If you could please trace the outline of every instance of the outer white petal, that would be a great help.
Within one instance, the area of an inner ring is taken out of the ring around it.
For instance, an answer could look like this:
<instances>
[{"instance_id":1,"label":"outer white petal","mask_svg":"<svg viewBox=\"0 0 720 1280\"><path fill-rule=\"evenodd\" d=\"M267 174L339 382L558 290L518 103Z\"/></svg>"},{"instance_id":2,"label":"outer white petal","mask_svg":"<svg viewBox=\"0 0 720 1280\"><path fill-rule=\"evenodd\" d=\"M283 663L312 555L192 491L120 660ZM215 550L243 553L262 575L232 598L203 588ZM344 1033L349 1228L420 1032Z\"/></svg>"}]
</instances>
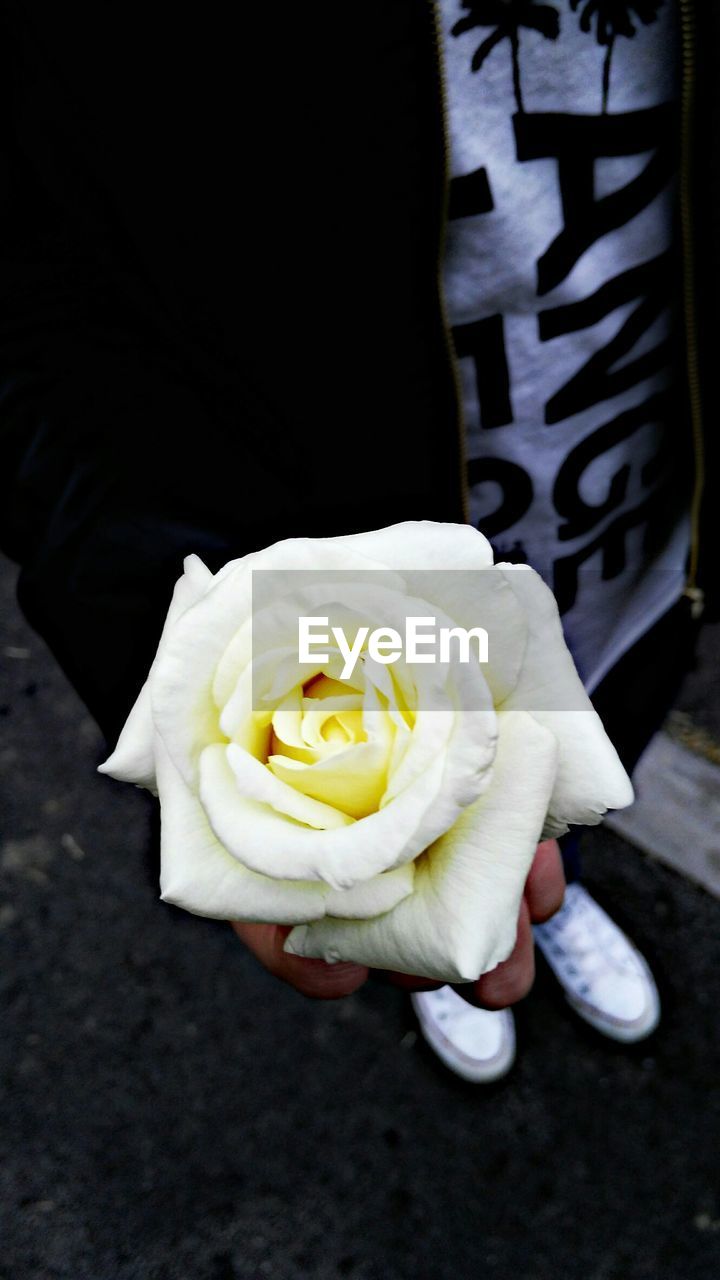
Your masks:
<instances>
[{"instance_id":1,"label":"outer white petal","mask_svg":"<svg viewBox=\"0 0 720 1280\"><path fill-rule=\"evenodd\" d=\"M496 706L506 698L517 682L524 658L527 639L527 624L522 607L507 582L504 574L491 566L475 570L459 565L448 571L414 570L403 574L410 593L432 601L435 607L449 617L454 625L470 629L481 626L488 632L488 662L482 666L482 672L490 688Z\"/></svg>"},{"instance_id":2,"label":"outer white petal","mask_svg":"<svg viewBox=\"0 0 720 1280\"><path fill-rule=\"evenodd\" d=\"M524 883L534 855L555 776L557 749L553 736L526 713L510 712L501 714L498 750L490 789L462 814L454 827L415 862L415 891L395 908L377 919L359 922L328 919L294 928L285 943L286 952L333 961L345 960L453 982L472 981L508 957L515 943L518 911Z\"/></svg>"},{"instance_id":3,"label":"outer white petal","mask_svg":"<svg viewBox=\"0 0 720 1280\"><path fill-rule=\"evenodd\" d=\"M114 751L97 770L119 780L131 782L155 790L154 733L148 676L128 717ZM182 614L204 595L213 581L213 575L196 554L184 559L184 573L176 583L151 671L156 664L169 629Z\"/></svg>"},{"instance_id":4,"label":"outer white petal","mask_svg":"<svg viewBox=\"0 0 720 1280\"><path fill-rule=\"evenodd\" d=\"M408 521L381 529L350 535L343 535L327 540L335 546L345 546L350 550L396 570L431 570L481 569L493 564L493 555L490 543L480 532L469 525L428 521Z\"/></svg>"},{"instance_id":5,"label":"outer white petal","mask_svg":"<svg viewBox=\"0 0 720 1280\"><path fill-rule=\"evenodd\" d=\"M415 864L411 862L390 871L385 872L347 890L330 890L325 901L325 910L327 915L348 919L361 919L378 916L390 910L412 893L415 870Z\"/></svg>"},{"instance_id":6,"label":"outer white petal","mask_svg":"<svg viewBox=\"0 0 720 1280\"><path fill-rule=\"evenodd\" d=\"M214 836L201 806L168 756L162 741L157 739L157 775L161 807L161 898L188 911L207 917L257 922L286 923L317 919L324 913L327 888L324 884L294 881L272 880L248 870L227 852Z\"/></svg>"},{"instance_id":7,"label":"outer white petal","mask_svg":"<svg viewBox=\"0 0 720 1280\"><path fill-rule=\"evenodd\" d=\"M154 722L178 768L191 786L196 780L199 755L208 743L220 740L213 694L213 682L218 663L238 630L251 617L253 608L253 572L257 570L288 571L322 571L344 575L349 571L384 568L342 547L335 547L332 540L291 539L228 564L223 572L215 577L208 591L173 624L159 654L149 682Z\"/></svg>"},{"instance_id":8,"label":"outer white petal","mask_svg":"<svg viewBox=\"0 0 720 1280\"><path fill-rule=\"evenodd\" d=\"M633 802L633 791L629 778L582 684L565 641L555 598L539 576L532 569L518 566L497 566L495 571L502 571L522 604L528 620L529 632L525 658L517 685L502 705L502 710L517 709L528 711L555 735L559 750L558 771L545 828L546 834L561 834L571 824L595 825L609 809L622 809Z\"/></svg>"},{"instance_id":9,"label":"outer white petal","mask_svg":"<svg viewBox=\"0 0 720 1280\"><path fill-rule=\"evenodd\" d=\"M552 838L557 839L566 834L570 829L570 824L559 819L550 814L548 814L543 825L541 840L547 840Z\"/></svg>"},{"instance_id":10,"label":"outer white petal","mask_svg":"<svg viewBox=\"0 0 720 1280\"><path fill-rule=\"evenodd\" d=\"M446 794L442 793L444 757L440 756L426 775L385 808L345 827L317 831L238 791L237 777L230 768L223 744L214 744L205 749L200 760L200 799L217 838L228 851L249 869L280 878L322 881L336 889L346 889L413 859L457 818L461 805L451 786Z\"/></svg>"},{"instance_id":11,"label":"outer white petal","mask_svg":"<svg viewBox=\"0 0 720 1280\"><path fill-rule=\"evenodd\" d=\"M463 808L477 799L487 785L495 751L497 724L494 710L423 712L424 732L436 748L428 752L422 769L387 803L376 812L333 829L313 830L308 824L307 797L301 797L246 752L220 742L206 746L199 759L199 795L213 829L221 844L248 868L271 877L324 881L336 889L346 889L412 860L455 823ZM313 825L321 826L321 807L315 801Z\"/></svg>"},{"instance_id":12,"label":"outer white petal","mask_svg":"<svg viewBox=\"0 0 720 1280\"><path fill-rule=\"evenodd\" d=\"M504 699L515 685L524 655L526 640L526 625L523 612L501 573L494 573L492 548L487 538L471 526L427 521L401 523L387 528L329 540L371 557L401 571L409 595L428 600L456 624L466 627L485 626L490 634L489 653L491 659L483 671L497 703Z\"/></svg>"}]
</instances>

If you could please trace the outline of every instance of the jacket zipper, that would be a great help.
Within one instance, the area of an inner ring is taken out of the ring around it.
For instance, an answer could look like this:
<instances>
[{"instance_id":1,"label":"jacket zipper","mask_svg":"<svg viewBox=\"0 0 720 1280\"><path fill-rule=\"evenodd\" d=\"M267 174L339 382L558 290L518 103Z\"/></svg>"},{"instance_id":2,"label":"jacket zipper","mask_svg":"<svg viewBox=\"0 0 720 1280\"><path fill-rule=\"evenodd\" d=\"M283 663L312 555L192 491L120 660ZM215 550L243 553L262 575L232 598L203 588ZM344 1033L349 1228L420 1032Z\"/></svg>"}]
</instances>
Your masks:
<instances>
[{"instance_id":1,"label":"jacket zipper","mask_svg":"<svg viewBox=\"0 0 720 1280\"><path fill-rule=\"evenodd\" d=\"M437 275L437 288L447 353L455 388L456 408L456 422L459 439L460 490L463 518L466 523L470 523L469 496L468 492L466 431L460 373L448 314L443 272L449 208L450 178L447 81L445 74L441 15L437 0L431 0L434 36L435 59L437 72L442 131L443 171L441 216L436 267Z\"/></svg>"},{"instance_id":2,"label":"jacket zipper","mask_svg":"<svg viewBox=\"0 0 720 1280\"><path fill-rule=\"evenodd\" d=\"M682 56L680 191L680 208L683 266L683 294L688 392L695 465L694 484L690 510L691 544L684 593L690 600L692 617L700 618L704 607L704 593L697 583L700 512L705 479L701 397L698 364L694 271L695 263L692 223L691 154L695 86L694 80L695 24L693 0L679 0Z\"/></svg>"}]
</instances>

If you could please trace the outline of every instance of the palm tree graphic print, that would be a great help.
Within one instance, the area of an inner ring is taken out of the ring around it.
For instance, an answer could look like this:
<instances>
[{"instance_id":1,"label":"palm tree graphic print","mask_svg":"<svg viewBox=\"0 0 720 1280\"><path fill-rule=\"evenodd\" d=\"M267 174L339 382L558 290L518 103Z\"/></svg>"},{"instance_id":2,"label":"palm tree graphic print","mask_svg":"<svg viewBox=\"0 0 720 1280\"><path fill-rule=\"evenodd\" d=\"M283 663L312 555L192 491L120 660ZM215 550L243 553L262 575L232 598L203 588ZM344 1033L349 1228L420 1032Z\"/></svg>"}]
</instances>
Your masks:
<instances>
[{"instance_id":1,"label":"palm tree graphic print","mask_svg":"<svg viewBox=\"0 0 720 1280\"><path fill-rule=\"evenodd\" d=\"M451 32L452 36L459 36L478 27L494 27L493 31L483 40L474 53L471 63L472 72L478 72L493 49L506 39L511 45L513 84L518 112L524 112L521 88L519 56L520 32L522 28L540 33L547 39L557 40L560 28L559 11L551 5L535 3L535 0L463 0L462 7L469 12L454 25Z\"/></svg>"},{"instance_id":2,"label":"palm tree graphic print","mask_svg":"<svg viewBox=\"0 0 720 1280\"><path fill-rule=\"evenodd\" d=\"M456 37L476 28L494 28L476 49L471 62L472 71L477 72L495 47L508 40L511 48L513 85L518 112L524 112L521 85L519 49L521 29L537 32L547 39L557 40L560 30L560 16L557 9L547 4L539 4L532 0L462 0L462 8L469 12L452 27L451 34ZM635 35L637 21L647 26L656 20L664 0L568 0L573 13L580 11L580 30L590 33L594 19L597 43L606 49L602 74L602 112L607 113L613 50L618 35L629 39Z\"/></svg>"},{"instance_id":3,"label":"palm tree graphic print","mask_svg":"<svg viewBox=\"0 0 720 1280\"><path fill-rule=\"evenodd\" d=\"M663 0L634 0L633 4L625 0L570 0L571 9L576 13L580 8L580 30L590 32L593 18L596 22L596 35L598 44L606 48L603 68L602 91L602 112L607 113L610 82L611 61L615 41L618 36L633 37L637 31L632 19L633 14L646 26L655 21Z\"/></svg>"}]
</instances>

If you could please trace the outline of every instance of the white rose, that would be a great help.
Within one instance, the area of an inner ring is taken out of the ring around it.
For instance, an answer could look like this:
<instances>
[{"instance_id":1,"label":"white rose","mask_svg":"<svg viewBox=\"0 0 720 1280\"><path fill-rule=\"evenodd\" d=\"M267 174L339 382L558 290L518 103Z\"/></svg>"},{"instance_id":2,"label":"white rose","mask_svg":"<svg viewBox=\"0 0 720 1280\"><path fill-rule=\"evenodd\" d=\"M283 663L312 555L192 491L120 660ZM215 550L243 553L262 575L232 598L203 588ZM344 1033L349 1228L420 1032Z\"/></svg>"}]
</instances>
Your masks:
<instances>
[{"instance_id":1,"label":"white rose","mask_svg":"<svg viewBox=\"0 0 720 1280\"><path fill-rule=\"evenodd\" d=\"M295 925L284 948L295 955L345 960L454 982L473 981L511 954L524 884L538 841L632 803L632 786L581 685L565 643L554 598L535 572L523 566L494 566L488 541L469 526L418 522L335 539L292 539L229 563L214 577L196 556L189 556L174 594L153 666L111 756L99 770L158 792L161 806L161 898L202 916ZM364 649L352 677L343 684L338 651L316 670L298 664L297 615L322 615L324 606L340 608L352 628L360 619L384 628L409 611L468 628L489 623L489 661L441 667L375 664ZM252 619L252 573L256 570L313 570L311 582L277 600ZM269 639L252 662L253 625ZM470 599L465 573L475 571Z\"/></svg>"}]
</instances>

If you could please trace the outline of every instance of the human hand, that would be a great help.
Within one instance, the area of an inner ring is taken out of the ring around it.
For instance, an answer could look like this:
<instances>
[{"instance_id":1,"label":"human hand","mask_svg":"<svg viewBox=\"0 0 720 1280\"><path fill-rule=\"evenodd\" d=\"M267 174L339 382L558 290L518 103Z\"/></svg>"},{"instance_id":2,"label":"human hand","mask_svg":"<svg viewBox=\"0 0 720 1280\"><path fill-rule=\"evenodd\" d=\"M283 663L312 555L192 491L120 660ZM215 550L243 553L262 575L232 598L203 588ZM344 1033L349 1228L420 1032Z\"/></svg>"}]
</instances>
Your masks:
<instances>
[{"instance_id":1,"label":"human hand","mask_svg":"<svg viewBox=\"0 0 720 1280\"><path fill-rule=\"evenodd\" d=\"M508 959L473 983L456 984L456 991L472 1004L491 1009L499 1009L517 1002L527 994L534 980L534 955L532 923L540 923L550 918L562 905L565 883L559 847L555 839L539 843L526 883L518 919L516 946ZM334 999L352 994L364 984L370 973L367 967L348 962L333 964L286 954L282 948L292 926L233 922L232 926L238 936L267 970L306 996L322 999ZM444 984L415 976L395 972L385 974L392 984L408 991L436 989Z\"/></svg>"}]
</instances>

